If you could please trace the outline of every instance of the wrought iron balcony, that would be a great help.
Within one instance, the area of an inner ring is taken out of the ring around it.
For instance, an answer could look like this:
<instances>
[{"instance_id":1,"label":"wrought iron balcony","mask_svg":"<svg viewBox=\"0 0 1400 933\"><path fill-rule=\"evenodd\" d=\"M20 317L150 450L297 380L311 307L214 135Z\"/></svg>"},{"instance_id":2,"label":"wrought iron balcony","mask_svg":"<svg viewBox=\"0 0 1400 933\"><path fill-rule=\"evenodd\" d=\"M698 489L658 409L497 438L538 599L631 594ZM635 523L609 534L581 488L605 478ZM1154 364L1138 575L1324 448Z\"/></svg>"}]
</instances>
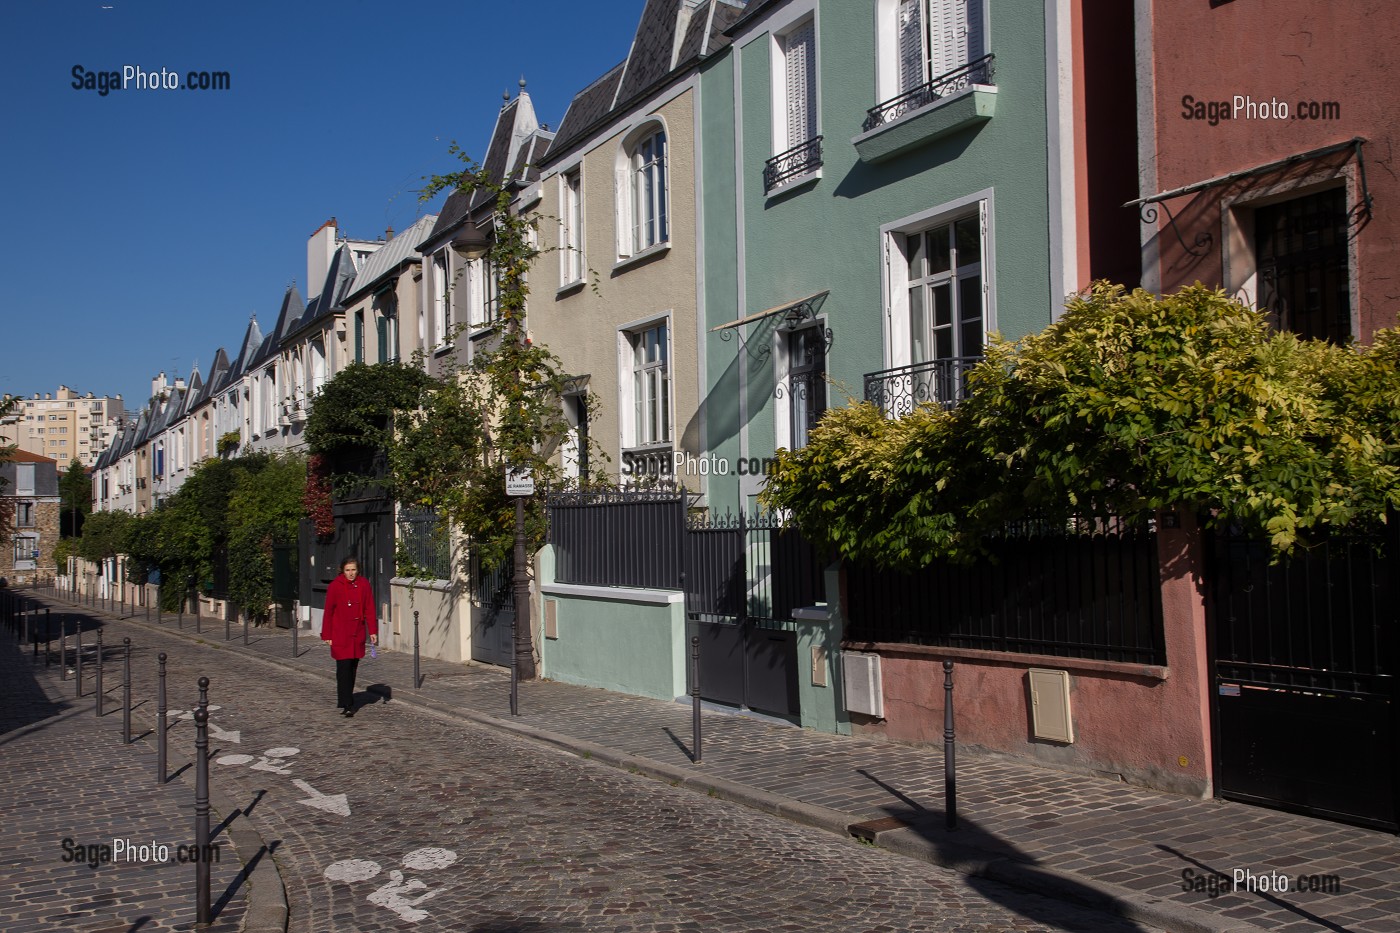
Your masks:
<instances>
[{"instance_id":1,"label":"wrought iron balcony","mask_svg":"<svg viewBox=\"0 0 1400 933\"><path fill-rule=\"evenodd\" d=\"M867 132L897 119L934 101L974 85L992 85L994 81L994 55L990 53L974 61L871 108L863 124L863 131Z\"/></svg>"},{"instance_id":2,"label":"wrought iron balcony","mask_svg":"<svg viewBox=\"0 0 1400 933\"><path fill-rule=\"evenodd\" d=\"M887 416L896 418L911 414L919 404L932 403L949 410L966 396L966 373L983 360L981 356L940 359L866 374L864 378L864 396L867 401L876 403Z\"/></svg>"},{"instance_id":3,"label":"wrought iron balcony","mask_svg":"<svg viewBox=\"0 0 1400 933\"><path fill-rule=\"evenodd\" d=\"M817 136L767 160L763 171L765 195L786 181L812 172L821 167L822 163L821 150L822 136Z\"/></svg>"}]
</instances>

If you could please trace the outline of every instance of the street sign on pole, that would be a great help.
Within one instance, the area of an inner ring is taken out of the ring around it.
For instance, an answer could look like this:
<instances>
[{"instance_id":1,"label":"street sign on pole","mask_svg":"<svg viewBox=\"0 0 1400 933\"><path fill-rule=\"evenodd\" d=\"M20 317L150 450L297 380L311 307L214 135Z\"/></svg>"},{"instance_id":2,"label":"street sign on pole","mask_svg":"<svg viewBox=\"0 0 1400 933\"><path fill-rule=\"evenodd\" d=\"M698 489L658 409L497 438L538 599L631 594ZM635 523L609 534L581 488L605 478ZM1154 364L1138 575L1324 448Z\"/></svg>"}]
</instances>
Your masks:
<instances>
[{"instance_id":1,"label":"street sign on pole","mask_svg":"<svg viewBox=\"0 0 1400 933\"><path fill-rule=\"evenodd\" d=\"M506 485L506 492L508 496L533 496L535 492L535 482L530 467L517 467L507 466L505 475Z\"/></svg>"}]
</instances>

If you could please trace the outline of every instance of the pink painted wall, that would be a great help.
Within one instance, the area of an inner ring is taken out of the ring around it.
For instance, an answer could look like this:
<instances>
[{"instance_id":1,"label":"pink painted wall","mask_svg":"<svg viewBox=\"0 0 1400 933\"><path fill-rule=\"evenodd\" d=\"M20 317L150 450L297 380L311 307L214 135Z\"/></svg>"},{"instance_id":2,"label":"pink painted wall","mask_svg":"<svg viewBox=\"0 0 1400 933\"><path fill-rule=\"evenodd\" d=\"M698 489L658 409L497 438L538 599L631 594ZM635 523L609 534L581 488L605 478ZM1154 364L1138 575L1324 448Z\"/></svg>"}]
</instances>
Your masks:
<instances>
[{"instance_id":1,"label":"pink painted wall","mask_svg":"<svg viewBox=\"0 0 1400 933\"><path fill-rule=\"evenodd\" d=\"M1325 4L1310 0L1230 0L1219 5L1177 0L1153 0L1151 78L1155 105L1155 141L1143 140L1144 156L1157 155L1156 191L1165 191L1360 136L1365 138L1366 177L1375 203L1374 217L1356 236L1354 309L1359 309L1360 339L1367 342L1377 328L1395 326L1399 302L1393 260L1400 243L1400 171L1396 151L1400 136L1400 18L1392 0L1341 0ZM1169 292L1198 280L1210 285L1225 285L1220 197L1265 182L1256 180L1175 199L1169 204L1188 243L1201 231L1214 238L1199 260L1187 254L1163 222L1158 231L1162 291ZM1298 101L1339 102L1340 120L1223 119L1212 127L1207 120L1185 119L1182 99L1187 94L1200 101L1233 102L1234 95L1289 103L1292 114ZM1355 159L1338 158L1284 172L1279 180L1298 179L1319 168L1348 175L1353 205L1360 197Z\"/></svg>"},{"instance_id":2,"label":"pink painted wall","mask_svg":"<svg viewBox=\"0 0 1400 933\"><path fill-rule=\"evenodd\" d=\"M881 649L886 719L853 722L854 733L922 744L940 744L943 739L943 657L955 660L955 713L958 745L984 748L1061 767L1121 774L1128 782L1205 797L1211 793L1209 702L1210 677L1207 662L1200 538L1192 518L1183 514L1180 529L1160 528L1159 537L1166 660L1165 679L1143 673L1141 667L1011 655L996 657L933 653L936 648L914 653L891 647ZM1026 670L1032 667L1067 669L1071 674L1070 700L1075 742L1065 745L1033 739Z\"/></svg>"}]
</instances>

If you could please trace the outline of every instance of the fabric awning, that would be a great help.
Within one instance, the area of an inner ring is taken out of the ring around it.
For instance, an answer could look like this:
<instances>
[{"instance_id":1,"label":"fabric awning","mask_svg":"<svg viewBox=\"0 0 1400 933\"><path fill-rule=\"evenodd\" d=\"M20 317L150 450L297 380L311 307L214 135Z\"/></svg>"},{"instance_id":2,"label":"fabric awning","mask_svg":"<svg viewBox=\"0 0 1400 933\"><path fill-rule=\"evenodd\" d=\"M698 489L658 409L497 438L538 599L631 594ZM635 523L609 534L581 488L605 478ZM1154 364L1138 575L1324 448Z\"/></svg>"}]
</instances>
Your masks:
<instances>
[{"instance_id":1,"label":"fabric awning","mask_svg":"<svg viewBox=\"0 0 1400 933\"><path fill-rule=\"evenodd\" d=\"M754 314L711 328L710 333L737 327L806 306L804 317L814 317L821 304L829 293L829 290L823 290L806 297L782 304Z\"/></svg>"}]
</instances>

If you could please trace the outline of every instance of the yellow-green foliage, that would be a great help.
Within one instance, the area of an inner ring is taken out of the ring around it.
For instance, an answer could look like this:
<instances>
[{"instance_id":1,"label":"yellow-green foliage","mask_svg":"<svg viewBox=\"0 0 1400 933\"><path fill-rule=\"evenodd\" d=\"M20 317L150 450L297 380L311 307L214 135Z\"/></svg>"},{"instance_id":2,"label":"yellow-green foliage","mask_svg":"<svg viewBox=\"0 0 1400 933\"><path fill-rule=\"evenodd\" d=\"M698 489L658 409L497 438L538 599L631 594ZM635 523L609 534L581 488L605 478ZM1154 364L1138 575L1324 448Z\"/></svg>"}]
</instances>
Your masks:
<instances>
[{"instance_id":1,"label":"yellow-green foliage","mask_svg":"<svg viewBox=\"0 0 1400 933\"><path fill-rule=\"evenodd\" d=\"M1053 516L1085 511L1130 514L1166 507L1202 510L1265 534L1280 553L1291 550L1304 530L1322 525L1380 521L1387 502L1399 505L1400 334L1384 330L1370 348L1340 347L1270 331L1260 315L1199 284L1163 298L1100 283L1046 330L1014 342L995 340L969 379L969 397L950 413L929 405L898 421L886 420L870 403L830 412L802 451L782 452L767 497L769 504L793 510L805 532L850 557L896 566L918 566L937 556L971 557L987 532L1030 512Z\"/></svg>"}]
</instances>

